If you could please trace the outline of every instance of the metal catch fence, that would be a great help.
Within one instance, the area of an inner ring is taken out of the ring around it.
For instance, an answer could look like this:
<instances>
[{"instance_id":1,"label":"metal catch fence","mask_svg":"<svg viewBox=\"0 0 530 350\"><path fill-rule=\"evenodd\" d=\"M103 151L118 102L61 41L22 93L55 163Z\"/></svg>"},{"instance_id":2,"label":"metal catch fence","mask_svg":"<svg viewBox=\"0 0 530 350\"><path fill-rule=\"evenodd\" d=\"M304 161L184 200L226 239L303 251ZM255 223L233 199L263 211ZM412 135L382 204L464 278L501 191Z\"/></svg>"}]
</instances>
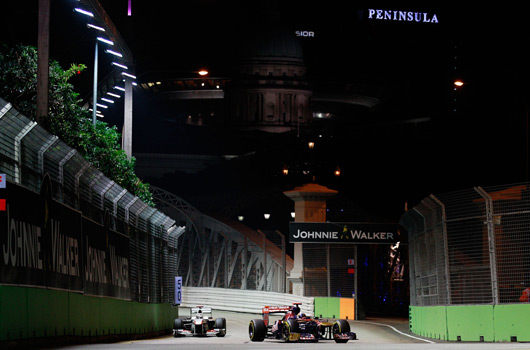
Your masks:
<instances>
[{"instance_id":1,"label":"metal catch fence","mask_svg":"<svg viewBox=\"0 0 530 350\"><path fill-rule=\"evenodd\" d=\"M176 226L174 220L160 211L149 206L111 180L85 160L79 153L20 113L10 104L0 98L0 173L6 174L8 179L15 183L38 193L45 175L48 174L52 184L52 195L55 200L81 212L83 216L107 227L112 230L129 237L130 275L130 295L133 300L143 302L172 302L174 290L173 286L177 263L177 240L186 228Z\"/></svg>"},{"instance_id":2,"label":"metal catch fence","mask_svg":"<svg viewBox=\"0 0 530 350\"><path fill-rule=\"evenodd\" d=\"M348 272L348 267L353 268L353 266L348 266L348 260L352 260L355 255L356 246L349 244L306 244L303 248L304 269L303 273L304 283L304 295L316 297L343 297L350 298L355 295L355 283L354 274Z\"/></svg>"},{"instance_id":3,"label":"metal catch fence","mask_svg":"<svg viewBox=\"0 0 530 350\"><path fill-rule=\"evenodd\" d=\"M426 197L421 203L403 215L400 222L409 231L410 295L411 304L417 306L472 304L502 304L519 302L519 297L524 289L530 286L530 183L482 187Z\"/></svg>"}]
</instances>

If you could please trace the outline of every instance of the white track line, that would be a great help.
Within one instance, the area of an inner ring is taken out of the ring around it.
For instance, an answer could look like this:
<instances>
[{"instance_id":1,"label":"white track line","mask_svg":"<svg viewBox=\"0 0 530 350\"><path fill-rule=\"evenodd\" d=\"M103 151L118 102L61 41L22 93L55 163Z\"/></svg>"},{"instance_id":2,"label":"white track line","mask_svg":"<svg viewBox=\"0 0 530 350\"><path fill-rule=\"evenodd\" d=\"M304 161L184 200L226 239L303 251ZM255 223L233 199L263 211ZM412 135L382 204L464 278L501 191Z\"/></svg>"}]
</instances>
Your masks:
<instances>
[{"instance_id":1,"label":"white track line","mask_svg":"<svg viewBox=\"0 0 530 350\"><path fill-rule=\"evenodd\" d=\"M404 333L400 331L394 327L389 325L378 323L366 321L359 321L362 323L375 324L373 325L385 326L390 328L396 332L400 334L411 338L429 343L435 343L435 342L428 340L420 338Z\"/></svg>"}]
</instances>

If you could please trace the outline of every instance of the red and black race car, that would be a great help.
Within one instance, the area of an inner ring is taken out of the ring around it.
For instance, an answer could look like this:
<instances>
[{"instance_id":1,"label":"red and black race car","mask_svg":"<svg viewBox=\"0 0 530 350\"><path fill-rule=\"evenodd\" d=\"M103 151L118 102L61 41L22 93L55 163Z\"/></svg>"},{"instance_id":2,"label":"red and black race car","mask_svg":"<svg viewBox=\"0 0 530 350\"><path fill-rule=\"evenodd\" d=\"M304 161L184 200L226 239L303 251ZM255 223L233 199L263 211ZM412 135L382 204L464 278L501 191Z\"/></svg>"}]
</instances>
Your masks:
<instances>
[{"instance_id":1,"label":"red and black race car","mask_svg":"<svg viewBox=\"0 0 530 350\"><path fill-rule=\"evenodd\" d=\"M251 341L263 341L265 338L270 339L278 339L287 342L296 342L300 341L317 342L320 340L334 340L338 343L345 343L349 340L356 340L356 334L350 331L350 326L347 320L339 319L334 322L324 322L316 318L312 318L304 314L300 314L300 303L294 303L293 306L265 306L262 310L262 319L254 319L250 321L249 328L249 336ZM270 315L276 314L284 315L280 319L273 321L270 320Z\"/></svg>"}]
</instances>

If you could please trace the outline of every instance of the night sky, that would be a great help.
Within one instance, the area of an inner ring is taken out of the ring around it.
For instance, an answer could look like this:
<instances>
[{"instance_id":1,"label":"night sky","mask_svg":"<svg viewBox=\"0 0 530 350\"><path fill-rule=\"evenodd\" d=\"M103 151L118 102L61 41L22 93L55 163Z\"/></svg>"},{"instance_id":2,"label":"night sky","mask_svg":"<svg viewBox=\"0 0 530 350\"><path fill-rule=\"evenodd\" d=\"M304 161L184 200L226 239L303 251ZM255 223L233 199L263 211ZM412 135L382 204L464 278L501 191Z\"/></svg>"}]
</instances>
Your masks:
<instances>
[{"instance_id":1,"label":"night sky","mask_svg":"<svg viewBox=\"0 0 530 350\"><path fill-rule=\"evenodd\" d=\"M462 8L448 3L413 6L408 2L392 2L390 7L382 2L355 2L346 9L344 1L329 0L318 4L303 1L278 1L276 5L270 2L201 0L168 2L132 0L132 17L127 17L127 0L99 0L135 54L137 76L155 70L188 71L207 66L213 76L230 75L233 56L243 38L270 24L271 15L294 30L314 31L315 37L302 40L308 72L316 80L338 81L365 87L375 92L382 102L377 110L337 125L333 148L326 148L327 158L340 160L344 177L339 180L322 180L331 188L337 188L350 200L368 211L398 221L406 201L411 208L429 194L482 186L525 181L525 133L529 87L528 23L523 9L508 3L472 8ZM80 18L73 13L74 0L52 0L50 56L66 67L71 63L84 63L90 67L93 59L93 45ZM159 152L163 134L169 138L195 134L171 128L158 118L167 110L137 92L135 96L133 152ZM20 42L36 45L37 1L4 1L0 6L0 40L6 42ZM437 15L439 24L368 20L365 15L369 8L418 11ZM234 179L250 176L251 170L231 169L224 177L217 175L207 190L212 191L215 186L234 192L241 190ZM91 86L92 76L89 69L73 81L83 97ZM274 188L284 189L301 183L274 178ZM458 91L453 90L453 78L463 78L468 84ZM119 109L115 116L110 115L107 122L121 126ZM224 136L208 130L214 142L222 142ZM200 149L193 144L207 141L189 138L190 149ZM413 127L410 120L429 120ZM183 186L174 193L182 196L188 186ZM182 149L171 150L164 146L165 152L182 153ZM255 181L271 180L262 174ZM274 156L268 166L275 167ZM262 8L278 10L266 13ZM219 178L231 179L224 183Z\"/></svg>"}]
</instances>

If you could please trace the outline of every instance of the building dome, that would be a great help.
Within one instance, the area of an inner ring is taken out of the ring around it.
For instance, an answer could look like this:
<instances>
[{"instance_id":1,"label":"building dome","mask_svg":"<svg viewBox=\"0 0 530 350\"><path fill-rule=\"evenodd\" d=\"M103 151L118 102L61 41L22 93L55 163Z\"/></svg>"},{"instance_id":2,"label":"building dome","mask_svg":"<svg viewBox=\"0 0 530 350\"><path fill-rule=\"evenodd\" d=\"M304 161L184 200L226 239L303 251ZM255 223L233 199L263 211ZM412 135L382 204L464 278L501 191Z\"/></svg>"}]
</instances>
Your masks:
<instances>
[{"instance_id":1,"label":"building dome","mask_svg":"<svg viewBox=\"0 0 530 350\"><path fill-rule=\"evenodd\" d=\"M285 132L295 129L299 130L300 125L309 125L311 118L310 101L312 93L309 87L306 77L306 68L303 58L302 47L294 31L276 23L267 25L255 26L256 30L249 30L247 40L243 41L239 53L239 59L237 63L237 76L230 88L226 90L226 98L228 102L228 117L231 125L270 132Z\"/></svg>"}]
</instances>

